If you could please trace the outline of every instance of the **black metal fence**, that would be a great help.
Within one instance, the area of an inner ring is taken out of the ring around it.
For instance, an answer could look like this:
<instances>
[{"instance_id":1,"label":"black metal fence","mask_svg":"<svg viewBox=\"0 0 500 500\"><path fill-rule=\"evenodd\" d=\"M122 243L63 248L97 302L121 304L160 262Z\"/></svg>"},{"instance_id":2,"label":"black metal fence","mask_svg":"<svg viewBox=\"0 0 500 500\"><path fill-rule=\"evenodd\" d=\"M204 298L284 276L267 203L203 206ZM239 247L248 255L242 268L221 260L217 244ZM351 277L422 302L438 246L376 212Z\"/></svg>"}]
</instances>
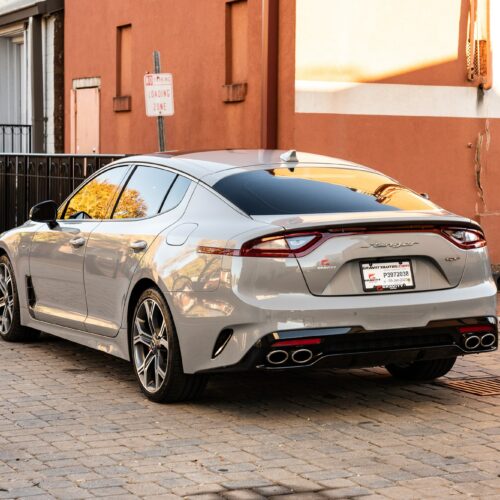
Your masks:
<instances>
[{"instance_id":1,"label":"black metal fence","mask_svg":"<svg viewBox=\"0 0 500 500\"><path fill-rule=\"evenodd\" d=\"M31 125L9 124L0 124L0 153L31 153L31 135L32 129Z\"/></svg>"},{"instance_id":2,"label":"black metal fence","mask_svg":"<svg viewBox=\"0 0 500 500\"><path fill-rule=\"evenodd\" d=\"M125 155L94 155L90 156L78 155L1 154L0 152L0 232L17 226L25 222L28 218L30 208L38 202L50 199L60 203L87 177L100 168Z\"/></svg>"}]
</instances>

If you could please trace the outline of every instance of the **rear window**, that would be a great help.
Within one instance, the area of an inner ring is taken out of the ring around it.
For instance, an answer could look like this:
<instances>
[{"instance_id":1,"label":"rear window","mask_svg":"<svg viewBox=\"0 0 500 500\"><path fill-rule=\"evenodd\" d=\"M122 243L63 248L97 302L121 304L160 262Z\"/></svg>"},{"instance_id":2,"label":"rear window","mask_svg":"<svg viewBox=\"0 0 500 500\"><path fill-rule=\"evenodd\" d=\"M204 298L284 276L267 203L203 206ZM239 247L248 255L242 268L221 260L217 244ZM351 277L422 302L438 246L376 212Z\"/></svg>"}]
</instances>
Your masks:
<instances>
[{"instance_id":1,"label":"rear window","mask_svg":"<svg viewBox=\"0 0 500 500\"><path fill-rule=\"evenodd\" d=\"M436 210L437 206L414 192L398 184L394 180L379 174L362 170L343 168L307 167L281 168L252 171L230 175L217 182L213 187L219 193L249 215L302 214L361 212L409 210Z\"/></svg>"}]
</instances>

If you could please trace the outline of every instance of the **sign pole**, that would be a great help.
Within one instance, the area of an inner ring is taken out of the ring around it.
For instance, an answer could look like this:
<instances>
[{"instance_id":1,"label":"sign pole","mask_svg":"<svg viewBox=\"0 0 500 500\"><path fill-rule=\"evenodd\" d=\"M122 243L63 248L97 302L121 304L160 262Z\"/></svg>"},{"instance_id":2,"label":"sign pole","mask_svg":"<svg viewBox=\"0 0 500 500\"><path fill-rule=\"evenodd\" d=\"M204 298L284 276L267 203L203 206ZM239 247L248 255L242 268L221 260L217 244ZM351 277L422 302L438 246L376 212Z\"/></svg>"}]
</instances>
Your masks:
<instances>
[{"instance_id":1,"label":"sign pole","mask_svg":"<svg viewBox=\"0 0 500 500\"><path fill-rule=\"evenodd\" d=\"M173 77L172 73L161 73L160 52L154 50L153 55L154 73L145 73L144 78L145 106L146 116L157 118L157 130L159 149L160 153L166 151L166 134L164 120L164 116L173 116L175 112L174 109L174 100Z\"/></svg>"},{"instance_id":2,"label":"sign pole","mask_svg":"<svg viewBox=\"0 0 500 500\"><path fill-rule=\"evenodd\" d=\"M157 116L157 127L158 133L159 151L163 153L166 149L165 133L164 126L164 120L163 116ZM161 73L161 69L160 54L156 49L153 53L154 67L154 73Z\"/></svg>"}]
</instances>

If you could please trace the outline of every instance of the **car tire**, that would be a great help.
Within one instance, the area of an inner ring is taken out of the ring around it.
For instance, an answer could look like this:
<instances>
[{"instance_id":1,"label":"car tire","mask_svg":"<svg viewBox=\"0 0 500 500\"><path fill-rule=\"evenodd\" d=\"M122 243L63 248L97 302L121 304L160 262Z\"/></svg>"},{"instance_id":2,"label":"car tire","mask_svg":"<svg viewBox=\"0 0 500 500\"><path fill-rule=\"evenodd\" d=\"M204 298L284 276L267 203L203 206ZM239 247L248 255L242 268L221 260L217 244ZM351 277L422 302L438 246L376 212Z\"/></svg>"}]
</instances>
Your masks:
<instances>
[{"instance_id":1,"label":"car tire","mask_svg":"<svg viewBox=\"0 0 500 500\"><path fill-rule=\"evenodd\" d=\"M386 365L386 368L393 377L404 380L415 381L421 381L432 380L446 375L453 367L457 358L453 357L451 358L430 360L418 361L412 363L408 365L404 365L392 364Z\"/></svg>"},{"instance_id":2,"label":"car tire","mask_svg":"<svg viewBox=\"0 0 500 500\"><path fill-rule=\"evenodd\" d=\"M0 338L9 342L28 342L37 340L40 336L40 332L21 325L19 298L14 272L10 261L7 256L3 255L0 258Z\"/></svg>"},{"instance_id":3,"label":"car tire","mask_svg":"<svg viewBox=\"0 0 500 500\"><path fill-rule=\"evenodd\" d=\"M206 386L208 377L204 375L197 375L185 374L183 370L180 347L172 318L165 300L160 292L153 287L144 291L140 297L135 307L129 331L131 361L138 381L142 391L150 400L161 403L170 403L193 400L201 396Z\"/></svg>"}]
</instances>

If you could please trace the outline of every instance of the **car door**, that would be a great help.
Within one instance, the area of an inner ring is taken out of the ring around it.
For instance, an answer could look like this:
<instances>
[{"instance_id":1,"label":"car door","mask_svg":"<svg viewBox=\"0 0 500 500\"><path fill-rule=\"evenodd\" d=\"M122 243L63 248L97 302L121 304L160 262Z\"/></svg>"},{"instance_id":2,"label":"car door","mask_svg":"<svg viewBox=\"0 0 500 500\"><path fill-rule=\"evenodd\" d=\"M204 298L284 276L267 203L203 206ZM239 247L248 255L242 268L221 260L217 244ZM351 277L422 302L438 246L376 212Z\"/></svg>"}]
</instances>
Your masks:
<instances>
[{"instance_id":1,"label":"car door","mask_svg":"<svg viewBox=\"0 0 500 500\"><path fill-rule=\"evenodd\" d=\"M84 275L88 314L85 326L88 332L109 336L116 335L121 325L125 300L130 283L140 261L149 247L160 232L179 219L182 214L177 208L192 181L170 170L160 167L137 165L123 189L114 209L110 220L103 221L90 235L85 258Z\"/></svg>"},{"instance_id":2,"label":"car door","mask_svg":"<svg viewBox=\"0 0 500 500\"><path fill-rule=\"evenodd\" d=\"M92 178L77 191L60 209L60 218L54 228L44 224L34 235L30 251L30 276L34 299L32 305L33 316L39 320L84 331L87 312L83 273L84 257L89 236L106 216L110 207L116 200L117 192L131 166L123 165L108 169Z\"/></svg>"}]
</instances>

